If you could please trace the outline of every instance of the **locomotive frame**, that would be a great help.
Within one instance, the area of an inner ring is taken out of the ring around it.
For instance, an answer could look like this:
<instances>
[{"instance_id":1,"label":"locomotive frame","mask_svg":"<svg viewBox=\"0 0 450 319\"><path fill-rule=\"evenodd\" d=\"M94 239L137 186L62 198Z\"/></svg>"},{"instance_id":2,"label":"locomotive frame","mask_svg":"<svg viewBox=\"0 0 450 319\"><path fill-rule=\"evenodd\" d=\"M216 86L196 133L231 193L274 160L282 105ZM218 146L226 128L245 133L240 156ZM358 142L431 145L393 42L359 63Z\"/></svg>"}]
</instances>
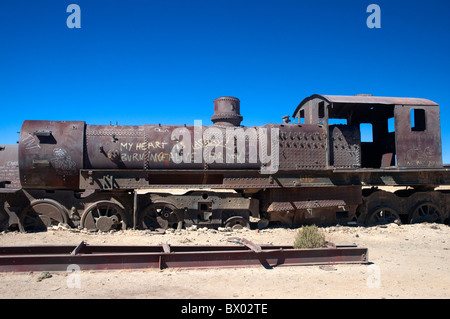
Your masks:
<instances>
[{"instance_id":1,"label":"locomotive frame","mask_svg":"<svg viewBox=\"0 0 450 319\"><path fill-rule=\"evenodd\" d=\"M180 126L163 125L121 126L89 125L83 122L24 121L18 145L5 145L0 148L0 223L3 228L17 228L24 231L38 231L57 223L94 230L106 231L129 228L180 228L196 224L208 227L250 227L250 221L257 220L260 228L272 221L287 225L337 223L370 224L390 222L449 222L450 195L441 187L450 185L450 168L442 163L439 105L426 99L381 97L367 95L343 96L317 94L306 98L298 105L292 116L295 123L291 123L289 116L283 116L283 123L253 127L257 135L262 131L277 132L275 145L270 150L271 155L277 154L277 170L262 171L268 164L260 159L251 163L247 154L244 162L220 163L204 161L176 164L169 153L179 141L171 133ZM202 133L210 127L224 136L226 131L241 132L240 100L232 97L224 97L214 100L213 126L202 128ZM371 125L371 139L362 138L360 126L365 123ZM184 131L195 136L195 127L183 126ZM253 138L247 136L244 148L248 151ZM258 144L258 152L266 151L266 145ZM199 147L203 151L212 140L208 140ZM236 158L237 141L233 146Z\"/></svg>"}]
</instances>

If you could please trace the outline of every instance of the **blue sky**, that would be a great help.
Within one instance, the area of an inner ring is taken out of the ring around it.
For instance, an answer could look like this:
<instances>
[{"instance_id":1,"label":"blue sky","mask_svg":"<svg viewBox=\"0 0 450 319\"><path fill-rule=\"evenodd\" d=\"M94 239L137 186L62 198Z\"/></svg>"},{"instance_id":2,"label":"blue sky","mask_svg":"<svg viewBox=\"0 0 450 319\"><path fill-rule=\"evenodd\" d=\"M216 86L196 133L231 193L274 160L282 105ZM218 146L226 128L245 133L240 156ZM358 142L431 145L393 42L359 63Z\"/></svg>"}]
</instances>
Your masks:
<instances>
[{"instance_id":1,"label":"blue sky","mask_svg":"<svg viewBox=\"0 0 450 319\"><path fill-rule=\"evenodd\" d=\"M193 125L195 119L200 119L209 126L215 97L230 95L241 99L242 125L249 126L281 121L282 115L291 114L302 99L315 93L349 95L364 93L382 96L417 97L430 99L440 104L444 163L450 163L450 127L446 124L450 117L450 20L450 0L411 1L314 0L131 0L127 1L71 0L24 1L16 0L0 0L0 144L11 144L17 141L21 123L27 119L82 120L90 124L105 124L114 123L135 125L160 123ZM73 2L81 7L81 29L71 29L66 26L67 6ZM381 29L371 29L366 26L367 6L372 3L379 4L381 11Z\"/></svg>"}]
</instances>

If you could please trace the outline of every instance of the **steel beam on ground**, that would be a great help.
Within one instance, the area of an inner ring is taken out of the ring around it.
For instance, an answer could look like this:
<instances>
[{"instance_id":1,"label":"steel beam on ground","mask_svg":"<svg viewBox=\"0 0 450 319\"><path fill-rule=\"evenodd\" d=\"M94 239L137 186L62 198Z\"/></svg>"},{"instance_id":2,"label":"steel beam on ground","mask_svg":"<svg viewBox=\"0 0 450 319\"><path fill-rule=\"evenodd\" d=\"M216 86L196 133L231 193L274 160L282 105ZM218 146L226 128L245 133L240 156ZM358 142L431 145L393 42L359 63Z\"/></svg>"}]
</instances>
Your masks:
<instances>
[{"instance_id":1,"label":"steel beam on ground","mask_svg":"<svg viewBox=\"0 0 450 319\"><path fill-rule=\"evenodd\" d=\"M0 247L0 272L58 271L67 271L69 265L75 264L82 270L154 269L179 268L221 268L259 266L270 268L281 266L314 265L368 263L368 249L357 247L353 245L338 245L326 248L304 249L295 249L291 246L257 245L243 238L241 245L207 246L174 246L166 244L157 246L117 246L89 245L83 242L75 246L16 246Z\"/></svg>"}]
</instances>

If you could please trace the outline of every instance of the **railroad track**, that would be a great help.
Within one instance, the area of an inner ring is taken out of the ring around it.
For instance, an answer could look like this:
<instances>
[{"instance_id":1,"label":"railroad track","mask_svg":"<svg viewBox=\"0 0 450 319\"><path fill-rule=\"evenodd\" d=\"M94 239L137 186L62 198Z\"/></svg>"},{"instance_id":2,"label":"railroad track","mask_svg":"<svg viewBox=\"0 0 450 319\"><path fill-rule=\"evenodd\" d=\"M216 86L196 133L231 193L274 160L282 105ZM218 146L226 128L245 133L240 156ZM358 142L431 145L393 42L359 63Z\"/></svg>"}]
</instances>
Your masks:
<instances>
[{"instance_id":1,"label":"railroad track","mask_svg":"<svg viewBox=\"0 0 450 319\"><path fill-rule=\"evenodd\" d=\"M262 266L266 268L281 266L314 265L368 263L368 249L358 247L354 245L336 245L329 243L327 248L301 249L295 249L291 246L258 245L245 239L236 239L237 245L209 246L174 246L167 244L155 246L144 246L90 245L83 241L78 245L17 246L6 246L0 247L0 272L58 271L67 271L75 265L81 270L151 269L182 268L216 268Z\"/></svg>"}]
</instances>

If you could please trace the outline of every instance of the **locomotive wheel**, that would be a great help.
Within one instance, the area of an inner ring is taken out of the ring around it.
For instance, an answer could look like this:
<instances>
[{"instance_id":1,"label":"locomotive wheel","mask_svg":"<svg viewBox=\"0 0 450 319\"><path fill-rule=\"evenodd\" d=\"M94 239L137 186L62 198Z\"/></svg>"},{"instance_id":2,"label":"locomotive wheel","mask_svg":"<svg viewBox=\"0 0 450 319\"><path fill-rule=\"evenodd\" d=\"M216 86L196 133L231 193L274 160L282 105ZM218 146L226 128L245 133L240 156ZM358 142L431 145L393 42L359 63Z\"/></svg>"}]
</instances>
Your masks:
<instances>
[{"instance_id":1,"label":"locomotive wheel","mask_svg":"<svg viewBox=\"0 0 450 319\"><path fill-rule=\"evenodd\" d=\"M392 223L401 223L401 220L399 215L396 211L396 210L390 207L382 206L384 207L378 207L373 210L367 217L366 224L367 226L382 225Z\"/></svg>"},{"instance_id":2,"label":"locomotive wheel","mask_svg":"<svg viewBox=\"0 0 450 319\"><path fill-rule=\"evenodd\" d=\"M421 223L425 222L432 223L439 223L443 222L441 217L442 215L440 210L439 207L434 204L430 202L425 202L417 205L416 206L413 210L410 216L410 223Z\"/></svg>"},{"instance_id":3,"label":"locomotive wheel","mask_svg":"<svg viewBox=\"0 0 450 319\"><path fill-rule=\"evenodd\" d=\"M381 190L371 192L368 196L363 196L364 203L364 207L360 207L360 213L362 213L359 221L364 223L367 226L379 224L385 224L395 222L401 222L400 213L402 206L399 198L393 193Z\"/></svg>"},{"instance_id":4,"label":"locomotive wheel","mask_svg":"<svg viewBox=\"0 0 450 319\"><path fill-rule=\"evenodd\" d=\"M145 209L141 219L140 225L145 229L153 230L158 228L165 229L172 228L181 229L183 225L183 220L182 215L173 205L166 203L155 203L150 205Z\"/></svg>"},{"instance_id":5,"label":"locomotive wheel","mask_svg":"<svg viewBox=\"0 0 450 319\"><path fill-rule=\"evenodd\" d=\"M83 214L81 221L81 227L90 230L99 230L105 232L112 230L126 230L126 216L124 210L117 204L111 201L104 200L96 202L88 207Z\"/></svg>"},{"instance_id":6,"label":"locomotive wheel","mask_svg":"<svg viewBox=\"0 0 450 319\"><path fill-rule=\"evenodd\" d=\"M68 215L66 209L60 204L56 201L51 199L38 199L32 201L28 207L21 213L20 221L24 231L27 232L35 232L46 231L48 227L62 223L67 224L68 219Z\"/></svg>"},{"instance_id":7,"label":"locomotive wheel","mask_svg":"<svg viewBox=\"0 0 450 319\"><path fill-rule=\"evenodd\" d=\"M225 221L224 225L225 227L229 227L233 229L239 229L244 227L246 228L250 228L249 222L243 217L239 216L232 216Z\"/></svg>"}]
</instances>

